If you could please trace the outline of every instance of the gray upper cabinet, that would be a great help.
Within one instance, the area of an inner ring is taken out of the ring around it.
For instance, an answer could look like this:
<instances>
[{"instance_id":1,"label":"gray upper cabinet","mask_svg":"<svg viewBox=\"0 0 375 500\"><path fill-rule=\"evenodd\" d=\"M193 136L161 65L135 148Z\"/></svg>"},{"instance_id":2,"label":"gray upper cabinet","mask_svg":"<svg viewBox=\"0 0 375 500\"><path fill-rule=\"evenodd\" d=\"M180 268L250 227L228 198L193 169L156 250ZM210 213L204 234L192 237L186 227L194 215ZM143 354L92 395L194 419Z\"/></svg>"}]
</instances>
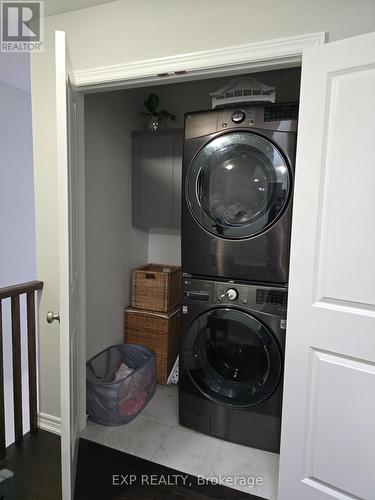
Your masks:
<instances>
[{"instance_id":1,"label":"gray upper cabinet","mask_svg":"<svg viewBox=\"0 0 375 500\"><path fill-rule=\"evenodd\" d=\"M170 129L156 132L146 131L134 132L132 136L132 219L134 227L144 227L179 228L181 215L182 156L183 134L183 129Z\"/></svg>"}]
</instances>

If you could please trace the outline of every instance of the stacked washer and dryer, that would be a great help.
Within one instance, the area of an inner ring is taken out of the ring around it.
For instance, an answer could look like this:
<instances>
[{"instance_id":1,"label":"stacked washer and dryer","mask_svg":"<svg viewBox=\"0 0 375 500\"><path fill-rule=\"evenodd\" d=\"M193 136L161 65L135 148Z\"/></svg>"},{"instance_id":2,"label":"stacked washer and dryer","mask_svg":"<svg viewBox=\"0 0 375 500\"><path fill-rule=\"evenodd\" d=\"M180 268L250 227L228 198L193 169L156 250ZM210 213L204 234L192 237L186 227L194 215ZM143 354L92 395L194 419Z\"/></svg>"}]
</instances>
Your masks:
<instances>
[{"instance_id":1,"label":"stacked washer and dryer","mask_svg":"<svg viewBox=\"0 0 375 500\"><path fill-rule=\"evenodd\" d=\"M293 184L297 126L298 104L257 105L236 109L223 109L186 114L183 165L182 237L183 294L182 301L182 337L180 353L179 409L180 423L189 428L233 442L275 452L279 452L289 257Z\"/></svg>"}]
</instances>

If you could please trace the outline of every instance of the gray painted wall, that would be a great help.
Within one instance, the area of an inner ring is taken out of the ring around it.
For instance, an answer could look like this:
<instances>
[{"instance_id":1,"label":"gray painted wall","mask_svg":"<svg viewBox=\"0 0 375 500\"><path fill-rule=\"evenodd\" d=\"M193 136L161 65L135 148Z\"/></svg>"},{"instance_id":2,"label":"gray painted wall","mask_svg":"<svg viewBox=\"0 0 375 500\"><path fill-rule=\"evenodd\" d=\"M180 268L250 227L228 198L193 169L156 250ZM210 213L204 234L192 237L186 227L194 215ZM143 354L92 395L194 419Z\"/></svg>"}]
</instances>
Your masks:
<instances>
[{"instance_id":1,"label":"gray painted wall","mask_svg":"<svg viewBox=\"0 0 375 500\"><path fill-rule=\"evenodd\" d=\"M123 341L124 307L129 304L130 294L130 275L133 268L145 263L148 258L148 231L133 228L131 224L131 145L130 136L137 111L137 107L130 93L111 92L103 94L92 94L85 97L86 145L85 149L86 165L86 226L87 338L87 355L88 359L106 347Z\"/></svg>"},{"instance_id":2,"label":"gray painted wall","mask_svg":"<svg viewBox=\"0 0 375 500\"><path fill-rule=\"evenodd\" d=\"M33 162L31 116L31 94L24 89L30 89L29 58L24 56L0 54L0 190L0 287L29 281L36 278L35 229L34 193L33 184ZM10 307L10 300L5 300L3 308L3 319L4 359L0 361L4 367L6 431L6 442L7 446L14 441L12 378L12 357ZM22 348L23 418L24 432L29 431L27 357L26 304L23 296L21 303L21 344Z\"/></svg>"}]
</instances>

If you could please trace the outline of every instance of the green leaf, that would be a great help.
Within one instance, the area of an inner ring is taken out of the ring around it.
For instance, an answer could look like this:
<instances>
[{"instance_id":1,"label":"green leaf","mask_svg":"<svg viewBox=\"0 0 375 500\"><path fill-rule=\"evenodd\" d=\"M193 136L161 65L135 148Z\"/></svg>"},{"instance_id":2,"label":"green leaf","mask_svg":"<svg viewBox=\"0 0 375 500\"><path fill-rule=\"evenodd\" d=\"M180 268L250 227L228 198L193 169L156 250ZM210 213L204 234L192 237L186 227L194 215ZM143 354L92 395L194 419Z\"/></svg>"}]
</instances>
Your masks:
<instances>
[{"instance_id":1,"label":"green leaf","mask_svg":"<svg viewBox=\"0 0 375 500\"><path fill-rule=\"evenodd\" d=\"M156 116L157 116L157 112L156 110L159 105L159 98L155 93L151 93L148 97L146 101L144 101L144 104L146 108L150 113L151 115Z\"/></svg>"}]
</instances>

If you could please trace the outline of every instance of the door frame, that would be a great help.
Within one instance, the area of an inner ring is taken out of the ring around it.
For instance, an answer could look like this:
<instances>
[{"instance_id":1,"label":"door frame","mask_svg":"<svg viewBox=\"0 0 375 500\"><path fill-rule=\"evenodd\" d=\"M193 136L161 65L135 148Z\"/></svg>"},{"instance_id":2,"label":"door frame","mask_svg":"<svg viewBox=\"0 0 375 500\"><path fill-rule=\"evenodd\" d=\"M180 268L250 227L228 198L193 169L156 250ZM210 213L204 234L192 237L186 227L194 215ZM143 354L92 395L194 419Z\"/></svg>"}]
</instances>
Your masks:
<instances>
[{"instance_id":1,"label":"door frame","mask_svg":"<svg viewBox=\"0 0 375 500\"><path fill-rule=\"evenodd\" d=\"M247 72L254 72L291 67L300 65L302 61L302 54L304 49L324 44L327 40L327 32L317 32L269 40L234 46L230 46L190 53L184 53L171 56L120 64L78 70L74 72L77 87L86 93L159 84L219 77Z\"/></svg>"},{"instance_id":2,"label":"door frame","mask_svg":"<svg viewBox=\"0 0 375 500\"><path fill-rule=\"evenodd\" d=\"M81 402L79 420L80 430L84 429L86 425L86 313L86 298L85 275L86 266L85 196L84 121L84 94L165 84L237 75L246 72L252 73L301 66L304 49L325 44L328 40L326 31L300 35L202 51L108 66L79 70L74 72L77 92L83 97L78 100L78 139L79 199L81 200L78 217L80 286L80 320L82 356L78 369L81 374Z\"/></svg>"}]
</instances>

